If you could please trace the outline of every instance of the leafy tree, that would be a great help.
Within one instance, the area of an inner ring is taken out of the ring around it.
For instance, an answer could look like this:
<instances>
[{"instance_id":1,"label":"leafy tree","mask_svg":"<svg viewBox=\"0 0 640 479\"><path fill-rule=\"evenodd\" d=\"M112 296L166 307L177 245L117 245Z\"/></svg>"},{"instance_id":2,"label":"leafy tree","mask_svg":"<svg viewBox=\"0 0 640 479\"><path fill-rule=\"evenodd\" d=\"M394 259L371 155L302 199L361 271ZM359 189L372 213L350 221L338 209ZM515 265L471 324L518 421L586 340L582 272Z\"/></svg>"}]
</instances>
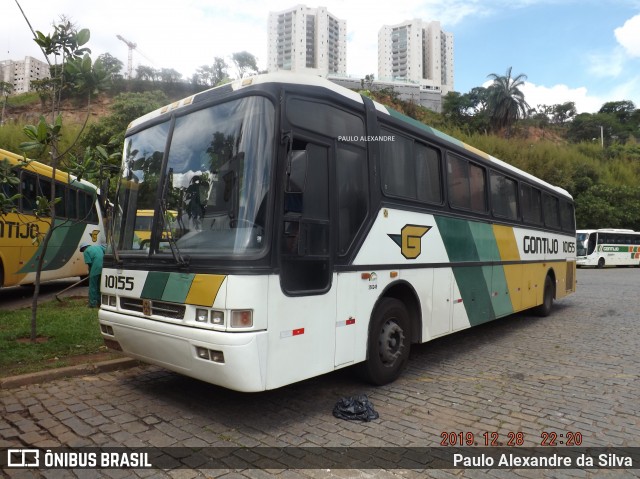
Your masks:
<instances>
[{"instance_id":1,"label":"leafy tree","mask_svg":"<svg viewBox=\"0 0 640 479\"><path fill-rule=\"evenodd\" d=\"M228 79L228 66L222 57L215 57L212 65L203 65L197 69L192 78L192 82L197 85L203 85L209 87L216 86L224 82Z\"/></svg>"},{"instance_id":2,"label":"leafy tree","mask_svg":"<svg viewBox=\"0 0 640 479\"><path fill-rule=\"evenodd\" d=\"M124 67L124 63L115 57L108 53L105 53L98 56L96 60L96 65L100 64L102 69L106 71L110 75L114 78L122 78L121 72Z\"/></svg>"},{"instance_id":3,"label":"leafy tree","mask_svg":"<svg viewBox=\"0 0 640 479\"><path fill-rule=\"evenodd\" d=\"M489 99L489 90L484 87L475 87L467 94L472 105L473 110L475 115L482 114L486 113L488 107Z\"/></svg>"},{"instance_id":4,"label":"leafy tree","mask_svg":"<svg viewBox=\"0 0 640 479\"><path fill-rule=\"evenodd\" d=\"M169 100L163 92L157 90L138 93L130 92L117 95L110 106L110 114L103 117L97 122L91 124L81 138L81 144L88 148L98 145L105 145L105 149L109 156L121 153L124 141L124 134L129 123L133 120L167 104Z\"/></svg>"},{"instance_id":5,"label":"leafy tree","mask_svg":"<svg viewBox=\"0 0 640 479\"><path fill-rule=\"evenodd\" d=\"M23 130L28 139L20 145L22 151L37 155L48 154L53 177L54 179L60 163L67 157L68 151L59 151L59 144L62 132L61 99L63 90L73 90L86 97L88 111L91 103L91 96L103 86L108 76L102 66L93 64L90 55L90 50L84 46L90 39L89 29L78 29L67 19L62 17L61 22L53 27L53 34L46 35L39 31L32 31L35 41L41 49L51 68L53 92L52 112L52 121L48 122L42 116L37 125L26 125ZM49 221L49 227L43 237L39 238L41 251L37 263L31 312L31 341L36 342L37 311L41 277L47 248L55 229L62 225L56 222L56 204L62 199L56 195L55 181L50 183L50 196L37 196L37 207L35 214L42 219ZM54 64L49 60L49 56L53 56ZM87 121L90 115L87 110ZM26 22L31 26L25 15Z\"/></svg>"},{"instance_id":6,"label":"leafy tree","mask_svg":"<svg viewBox=\"0 0 640 479\"><path fill-rule=\"evenodd\" d=\"M3 102L2 107L0 118L0 126L4 125L4 120L5 112L8 96L12 93L13 89L13 84L8 82L0 81L0 94L3 98Z\"/></svg>"},{"instance_id":7,"label":"leafy tree","mask_svg":"<svg viewBox=\"0 0 640 479\"><path fill-rule=\"evenodd\" d=\"M612 228L627 228L637 230L640 224L640 186L613 186L602 184L596 184L575 198L576 209L576 222L582 228L600 228L604 226Z\"/></svg>"},{"instance_id":8,"label":"leafy tree","mask_svg":"<svg viewBox=\"0 0 640 479\"><path fill-rule=\"evenodd\" d=\"M136 69L136 77L140 80L145 80L155 82L158 77L158 71L152 67L143 65L139 65Z\"/></svg>"},{"instance_id":9,"label":"leafy tree","mask_svg":"<svg viewBox=\"0 0 640 479\"><path fill-rule=\"evenodd\" d=\"M493 73L487 76L494 81L488 88L487 106L489 113L491 124L496 131L506 129L506 137L510 136L510 129L514 122L520 118L525 118L530 107L525 100L524 95L520 89L524 84L527 78L525 74L520 74L512 78L512 67L509 67L503 76Z\"/></svg>"},{"instance_id":10,"label":"leafy tree","mask_svg":"<svg viewBox=\"0 0 640 479\"><path fill-rule=\"evenodd\" d=\"M216 86L226 81L229 79L228 72L228 66L222 57L215 57L214 62L212 66L212 81L211 85Z\"/></svg>"},{"instance_id":11,"label":"leafy tree","mask_svg":"<svg viewBox=\"0 0 640 479\"><path fill-rule=\"evenodd\" d=\"M486 112L488 97L488 89L481 87L477 87L465 94L461 94L457 92L450 92L443 98L442 109L442 115L454 125L461 128L465 127L470 130L479 132L486 131L488 118Z\"/></svg>"},{"instance_id":12,"label":"leafy tree","mask_svg":"<svg viewBox=\"0 0 640 479\"><path fill-rule=\"evenodd\" d=\"M178 72L178 71L174 69L162 68L159 72L159 76L162 82L170 84L180 81L182 74Z\"/></svg>"},{"instance_id":13,"label":"leafy tree","mask_svg":"<svg viewBox=\"0 0 640 479\"><path fill-rule=\"evenodd\" d=\"M631 101L614 101L605 103L600 109L598 113L605 114L611 114L615 116L620 123L625 124L630 123L634 115L635 111L635 104Z\"/></svg>"},{"instance_id":14,"label":"leafy tree","mask_svg":"<svg viewBox=\"0 0 640 479\"><path fill-rule=\"evenodd\" d=\"M237 72L238 78L243 78L250 75L256 74L258 73L257 60L255 56L250 53L246 51L234 53L232 55L232 61L235 67Z\"/></svg>"},{"instance_id":15,"label":"leafy tree","mask_svg":"<svg viewBox=\"0 0 640 479\"><path fill-rule=\"evenodd\" d=\"M375 77L374 74L368 74L362 79L361 80L361 87L364 91L364 89L369 90L371 89L374 81L375 81Z\"/></svg>"},{"instance_id":16,"label":"leafy tree","mask_svg":"<svg viewBox=\"0 0 640 479\"><path fill-rule=\"evenodd\" d=\"M39 31L34 32L34 40L44 54L50 67L51 79L58 84L55 85L57 95L53 96L54 102L52 112L52 116L58 111L60 111L60 104L65 84L65 74L64 69L65 65L71 62L79 61L83 56L91 53L90 49L83 46L89 41L90 33L88 29L77 30L76 26L67 18L62 16L59 25L53 25L54 31L51 35L45 35ZM50 55L55 59L53 65L49 60Z\"/></svg>"},{"instance_id":17,"label":"leafy tree","mask_svg":"<svg viewBox=\"0 0 640 479\"><path fill-rule=\"evenodd\" d=\"M53 99L56 82L56 80L52 78L43 78L45 79L31 81L31 85L38 95L42 106L43 110L53 105Z\"/></svg>"},{"instance_id":18,"label":"leafy tree","mask_svg":"<svg viewBox=\"0 0 640 479\"><path fill-rule=\"evenodd\" d=\"M616 120L615 116L605 113L598 113L594 114L586 113L582 113L575 116L569 126L567 133L567 137L570 141L577 142L584 141L600 143L602 133L606 144L610 144L612 136L617 136L623 133L618 122Z\"/></svg>"},{"instance_id":19,"label":"leafy tree","mask_svg":"<svg viewBox=\"0 0 640 479\"><path fill-rule=\"evenodd\" d=\"M576 116L577 112L575 102L566 102L562 104L557 104L552 106L552 122L555 124L564 125L574 117Z\"/></svg>"},{"instance_id":20,"label":"leafy tree","mask_svg":"<svg viewBox=\"0 0 640 479\"><path fill-rule=\"evenodd\" d=\"M444 96L442 104L442 115L449 120L455 125L460 126L469 121L471 116L470 113L472 111L473 105L468 94L462 94L458 92L451 91Z\"/></svg>"}]
</instances>

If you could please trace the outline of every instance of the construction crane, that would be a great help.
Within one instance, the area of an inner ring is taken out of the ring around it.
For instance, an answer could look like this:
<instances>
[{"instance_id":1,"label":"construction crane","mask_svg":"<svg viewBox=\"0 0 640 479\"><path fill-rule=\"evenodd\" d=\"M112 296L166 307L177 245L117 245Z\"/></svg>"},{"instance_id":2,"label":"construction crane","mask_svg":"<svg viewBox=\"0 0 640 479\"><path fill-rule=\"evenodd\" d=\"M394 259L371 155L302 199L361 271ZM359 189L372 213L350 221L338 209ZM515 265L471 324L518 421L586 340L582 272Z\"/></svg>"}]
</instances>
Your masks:
<instances>
[{"instance_id":1,"label":"construction crane","mask_svg":"<svg viewBox=\"0 0 640 479\"><path fill-rule=\"evenodd\" d=\"M127 75L127 79L131 79L132 77L132 54L133 50L137 48L137 44L130 41L129 41L120 35L118 35L120 34L116 35L118 39L125 43L128 47L128 60Z\"/></svg>"}]
</instances>

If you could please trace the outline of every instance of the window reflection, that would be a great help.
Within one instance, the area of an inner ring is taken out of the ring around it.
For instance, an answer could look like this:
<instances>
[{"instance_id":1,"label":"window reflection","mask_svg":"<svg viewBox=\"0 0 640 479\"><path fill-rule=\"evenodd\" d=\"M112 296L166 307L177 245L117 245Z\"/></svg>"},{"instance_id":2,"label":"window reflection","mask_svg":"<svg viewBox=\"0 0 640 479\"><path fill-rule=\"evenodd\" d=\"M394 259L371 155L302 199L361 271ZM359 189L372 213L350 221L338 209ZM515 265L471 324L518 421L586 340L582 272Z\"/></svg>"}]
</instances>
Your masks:
<instances>
[{"instance_id":1,"label":"window reflection","mask_svg":"<svg viewBox=\"0 0 640 479\"><path fill-rule=\"evenodd\" d=\"M162 165L164 146L167 142L168 128L158 125L134 135L128 142L127 160L122 180L120 197L124 202L119 210L122 216L120 230L134 232L133 225L137 211L150 209L158 212L154 218L154 230L159 252L169 253L173 242L183 254L205 254L226 256L230 254L254 253L263 249L265 241L266 215L273 151L274 123L274 107L265 97L248 97L207 108L176 118L167 158L166 174L161 180L159 176ZM131 237L122 241L121 249L144 249L148 245L141 245L130 232ZM158 198L158 191L162 192L163 198Z\"/></svg>"}]
</instances>

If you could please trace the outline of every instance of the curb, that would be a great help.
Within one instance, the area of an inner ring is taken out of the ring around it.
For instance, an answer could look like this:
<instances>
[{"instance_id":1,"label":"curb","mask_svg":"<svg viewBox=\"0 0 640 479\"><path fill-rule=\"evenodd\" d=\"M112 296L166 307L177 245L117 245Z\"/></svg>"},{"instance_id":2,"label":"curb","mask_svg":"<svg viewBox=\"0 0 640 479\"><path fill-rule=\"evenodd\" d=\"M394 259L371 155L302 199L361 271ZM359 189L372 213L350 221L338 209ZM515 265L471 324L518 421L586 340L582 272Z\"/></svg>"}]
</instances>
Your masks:
<instances>
[{"instance_id":1,"label":"curb","mask_svg":"<svg viewBox=\"0 0 640 479\"><path fill-rule=\"evenodd\" d=\"M17 388L23 386L41 383L53 380L114 371L131 368L141 364L138 360L127 358L118 359L86 364L83 364L21 375L0 379L0 390Z\"/></svg>"}]
</instances>

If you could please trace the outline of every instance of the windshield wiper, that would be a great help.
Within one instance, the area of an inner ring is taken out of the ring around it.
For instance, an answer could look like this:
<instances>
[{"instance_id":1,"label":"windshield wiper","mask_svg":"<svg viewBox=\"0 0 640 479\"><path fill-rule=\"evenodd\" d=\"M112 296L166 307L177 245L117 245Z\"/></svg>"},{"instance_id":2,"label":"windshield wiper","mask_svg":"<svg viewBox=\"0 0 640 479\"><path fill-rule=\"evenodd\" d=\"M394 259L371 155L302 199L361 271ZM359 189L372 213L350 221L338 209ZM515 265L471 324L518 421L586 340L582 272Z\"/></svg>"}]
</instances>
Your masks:
<instances>
[{"instance_id":1,"label":"windshield wiper","mask_svg":"<svg viewBox=\"0 0 640 479\"><path fill-rule=\"evenodd\" d=\"M189 263L188 258L185 260L181 253L173 236L170 226L167 221L169 213L167 202L167 198L169 183L173 174L173 168L170 168L165 177L162 190L160 203L162 219L162 230L166 232L167 238L172 255L177 264L181 266L187 266ZM162 239L162 234L159 240L160 242Z\"/></svg>"}]
</instances>

